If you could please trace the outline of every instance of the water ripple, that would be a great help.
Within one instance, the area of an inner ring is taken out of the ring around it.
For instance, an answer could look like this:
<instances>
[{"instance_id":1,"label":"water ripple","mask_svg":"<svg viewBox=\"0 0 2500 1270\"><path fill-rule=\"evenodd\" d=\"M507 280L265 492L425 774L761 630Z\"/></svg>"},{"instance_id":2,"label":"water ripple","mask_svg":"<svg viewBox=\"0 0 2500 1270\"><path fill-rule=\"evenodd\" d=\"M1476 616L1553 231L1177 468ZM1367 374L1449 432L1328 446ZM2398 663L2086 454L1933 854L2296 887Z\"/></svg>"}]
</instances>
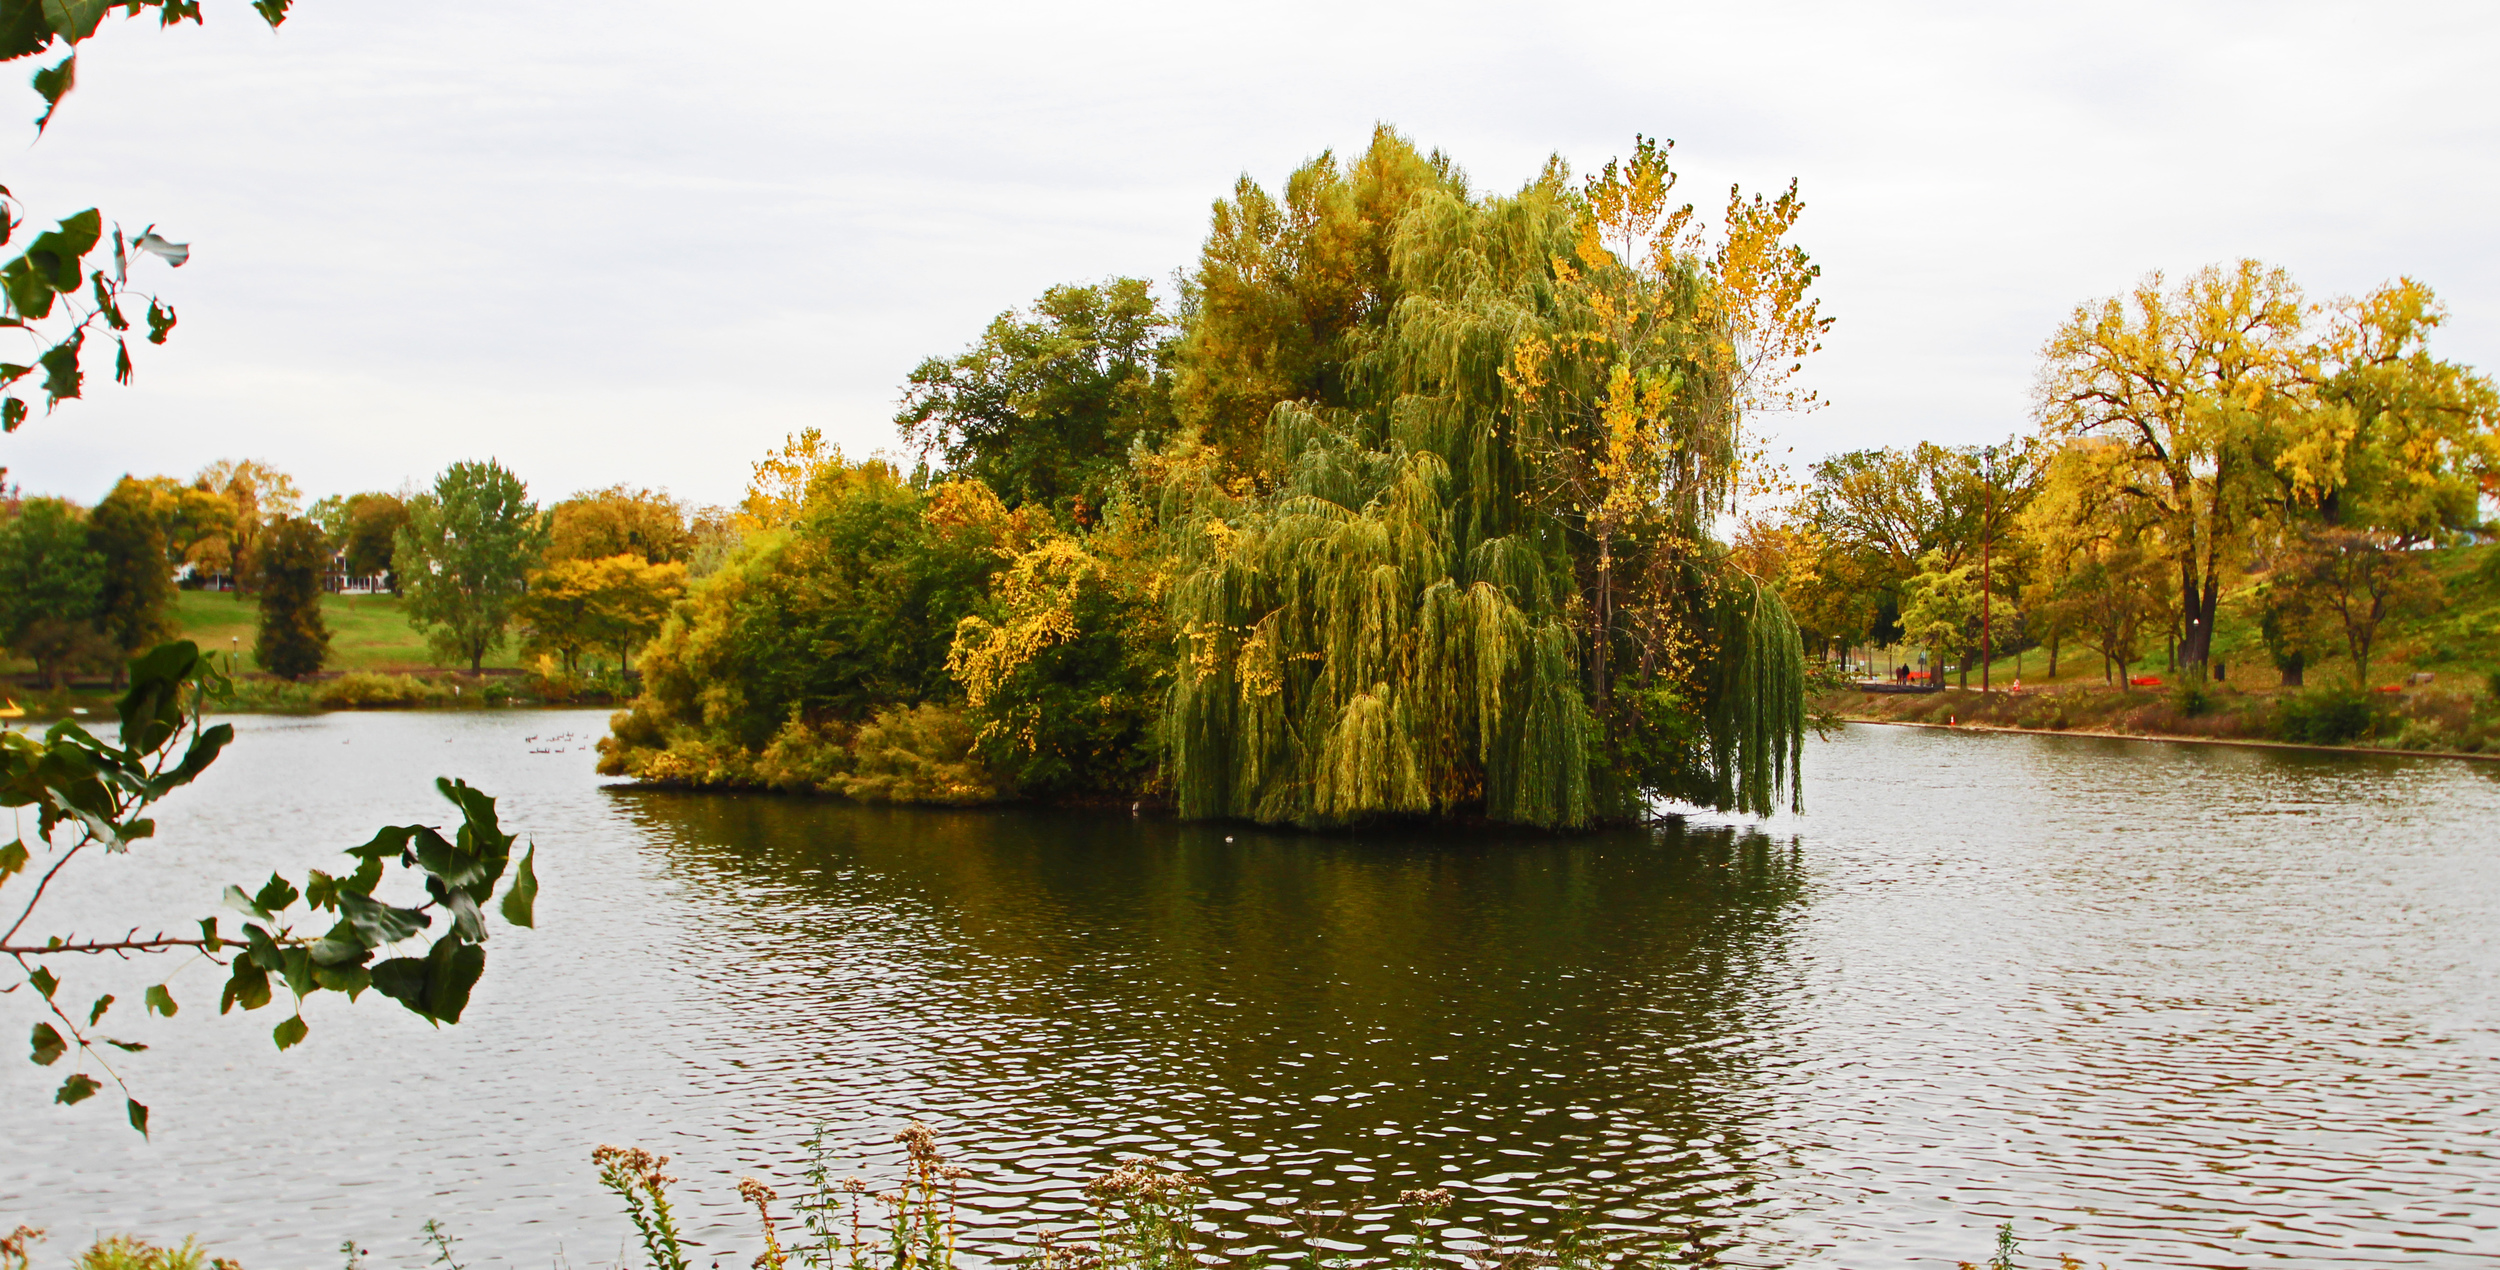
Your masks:
<instances>
[{"instance_id":1,"label":"water ripple","mask_svg":"<svg viewBox=\"0 0 2500 1270\"><path fill-rule=\"evenodd\" d=\"M438 1034L390 1010L315 1001L313 1041L270 1054L264 1016L203 1017L215 980L186 973L179 1020L134 1023L153 1042L135 1076L156 1106L157 1142L41 1103L40 1070L7 1063L0 1215L80 1231L194 1232L249 1264L312 1264L353 1234L386 1266L427 1260L407 1235L440 1216L482 1265L609 1262L625 1232L586 1167L597 1141L639 1142L677 1155L696 1236L725 1266L754 1250L729 1184L744 1172L796 1177L804 1139L821 1122L873 1180L893 1177L884 1136L926 1118L976 1174L964 1202L983 1225L982 1254L1008 1256L1040 1226L1082 1226L1080 1187L1124 1155L1152 1155L1207 1176L1226 1200L1211 1216L1246 1251L1277 1247L1299 1211L1447 1185L1456 1230L1484 1239L1586 1222L1600 1231L1697 1233L1730 1246L1729 1265L1950 1265L2013 1219L2035 1249L2114 1265L2487 1265L2500 1256L2491 1132L2500 1100L2499 784L2490 768L2431 762L1855 727L1809 754L1809 817L1565 840L1404 835L1311 838L1124 817L888 810L757 796L693 796L602 788L587 772L595 713L328 717L257 721L190 806L167 820L160 854L100 889L63 896L89 912L134 905L178 917L270 860L271 845L358 841L374 822L435 817L426 778L456 771L505 797L506 819L538 840L543 881L540 930L498 937L469 1021ZM1373 1214L1330 1236L1378 1252L1403 1228ZM299 869L335 848L277 847Z\"/></svg>"}]
</instances>

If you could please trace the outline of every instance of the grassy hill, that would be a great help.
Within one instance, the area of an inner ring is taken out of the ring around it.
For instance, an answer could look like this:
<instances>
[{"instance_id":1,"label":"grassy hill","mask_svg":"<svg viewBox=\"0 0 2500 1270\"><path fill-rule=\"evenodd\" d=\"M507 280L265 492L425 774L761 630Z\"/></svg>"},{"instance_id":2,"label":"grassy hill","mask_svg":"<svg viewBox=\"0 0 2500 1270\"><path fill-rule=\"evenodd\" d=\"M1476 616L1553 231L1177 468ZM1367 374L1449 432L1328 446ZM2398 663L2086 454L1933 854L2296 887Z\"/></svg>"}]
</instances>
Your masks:
<instances>
[{"instance_id":1,"label":"grassy hill","mask_svg":"<svg viewBox=\"0 0 2500 1270\"><path fill-rule=\"evenodd\" d=\"M389 595L325 595L322 604L323 620L332 633L327 670L348 671L412 672L439 668L421 635L409 626L401 600ZM258 615L255 599L222 592L179 591L173 615L181 637L194 640L209 652L238 652L242 668L253 669L251 654L257 631ZM518 667L514 641L508 641L503 651L484 662L488 668ZM31 674L34 665L22 659L0 657L0 674Z\"/></svg>"},{"instance_id":2,"label":"grassy hill","mask_svg":"<svg viewBox=\"0 0 2500 1270\"><path fill-rule=\"evenodd\" d=\"M2382 629L2372 657L2371 686L2398 683L2417 670L2436 675L2435 688L2457 692L2483 691L2491 674L2500 671L2500 545L2480 545L2435 552L2429 566L2441 585L2434 599L2420 611L2391 618ZM2226 597L2216 635L2214 655L2226 670L2229 685L2243 691L2261 693L2279 689L2280 681L2254 620ZM2061 650L2057 676L2050 678L2044 649L1997 657L1991 668L1995 687L2006 688L2018 677L2026 687L2091 687L2103 684L2103 660L2092 648L2070 638ZM2353 680L2351 659L2340 651L2307 666L2306 683L2312 687L2350 686ZM2154 637L2152 651L2130 667L2133 674L2161 676L2175 684ZM1968 680L1976 688L1982 679L1975 664ZM1877 654L1879 673L1887 663Z\"/></svg>"},{"instance_id":3,"label":"grassy hill","mask_svg":"<svg viewBox=\"0 0 2500 1270\"><path fill-rule=\"evenodd\" d=\"M438 667L422 636L408 624L401 599L387 595L333 595L324 596L321 615L332 634L327 670L416 672ZM239 650L245 667L251 666L250 655L257 630L258 612L254 599L221 592L189 591L181 592L175 615L183 636L212 651ZM509 640L505 649L485 662L488 667L518 666Z\"/></svg>"}]
</instances>

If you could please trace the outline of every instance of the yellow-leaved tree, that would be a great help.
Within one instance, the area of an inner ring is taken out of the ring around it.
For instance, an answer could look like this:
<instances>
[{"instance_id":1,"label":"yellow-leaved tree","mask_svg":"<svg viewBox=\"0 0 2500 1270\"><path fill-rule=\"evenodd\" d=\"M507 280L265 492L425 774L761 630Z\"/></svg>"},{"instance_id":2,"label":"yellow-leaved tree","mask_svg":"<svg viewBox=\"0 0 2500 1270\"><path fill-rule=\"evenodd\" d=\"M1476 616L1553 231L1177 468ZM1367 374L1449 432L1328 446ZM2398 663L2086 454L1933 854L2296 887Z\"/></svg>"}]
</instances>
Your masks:
<instances>
[{"instance_id":1,"label":"yellow-leaved tree","mask_svg":"<svg viewBox=\"0 0 2500 1270\"><path fill-rule=\"evenodd\" d=\"M2038 392L2039 421L2051 439L2095 439L2119 448L2094 470L2159 533L2178 594L2181 664L2201 668L2207 661L2224 582L2246 559L2252 527L2272 488L2270 452L2308 405L2303 297L2286 272L2245 259L2232 266L2203 268L2173 289L2155 272L2127 295L2080 305L2049 342Z\"/></svg>"}]
</instances>

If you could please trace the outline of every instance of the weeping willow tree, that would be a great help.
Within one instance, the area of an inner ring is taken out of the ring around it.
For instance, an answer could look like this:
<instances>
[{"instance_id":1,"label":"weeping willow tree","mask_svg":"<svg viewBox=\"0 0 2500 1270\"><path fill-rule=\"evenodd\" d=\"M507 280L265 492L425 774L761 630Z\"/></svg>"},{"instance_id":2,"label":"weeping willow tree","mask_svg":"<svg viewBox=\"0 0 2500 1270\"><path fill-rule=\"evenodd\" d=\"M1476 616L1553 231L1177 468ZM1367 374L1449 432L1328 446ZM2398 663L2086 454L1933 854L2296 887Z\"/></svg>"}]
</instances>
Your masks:
<instances>
[{"instance_id":1,"label":"weeping willow tree","mask_svg":"<svg viewBox=\"0 0 2500 1270\"><path fill-rule=\"evenodd\" d=\"M1783 241L1796 201L1731 200L1724 237L1709 256L1690 209L1667 206L1674 175L1651 142L1575 188L1558 161L1514 196L1477 198L1442 156L1422 156L1385 128L1352 165L1324 156L1294 175L1281 208L1247 182L1219 212L1188 306L1177 406L1193 435L1144 465L1170 538L1169 616L1182 649L1163 721L1168 774L1181 814L1326 826L1379 815L1472 815L1539 826L1579 826L1636 815L1657 795L1759 813L1796 798L1804 712L1803 648L1778 598L1736 569L1708 531L1737 489L1743 413L1765 399L1825 325L1803 296L1812 266Z\"/></svg>"}]
</instances>

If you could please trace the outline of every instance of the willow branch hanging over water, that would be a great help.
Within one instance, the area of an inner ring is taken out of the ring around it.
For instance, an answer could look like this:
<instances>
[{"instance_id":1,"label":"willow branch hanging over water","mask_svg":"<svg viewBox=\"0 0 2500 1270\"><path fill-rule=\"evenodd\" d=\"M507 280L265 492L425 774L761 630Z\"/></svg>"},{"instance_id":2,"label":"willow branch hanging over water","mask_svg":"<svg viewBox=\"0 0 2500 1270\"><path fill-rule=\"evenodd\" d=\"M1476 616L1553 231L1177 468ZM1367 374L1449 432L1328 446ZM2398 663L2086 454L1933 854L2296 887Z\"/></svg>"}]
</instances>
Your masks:
<instances>
[{"instance_id":1,"label":"willow branch hanging over water","mask_svg":"<svg viewBox=\"0 0 2500 1270\"><path fill-rule=\"evenodd\" d=\"M1760 813L1797 802L1805 687L1798 631L1776 595L1742 574L1713 534L1739 497L1748 410L1798 405L1786 382L1827 324L1806 296L1816 271L1785 238L1801 205L1732 196L1715 240L1672 192L1665 148L1641 139L1632 156L1576 183L1558 159L1513 195L1479 196L1454 164L1384 129L1350 162L1323 153L1272 195L1246 179L1217 207L1201 259L1170 319L1137 312L1143 282L1054 289L1031 315L1002 314L976 347L918 371L902 422L952 473L836 465L815 476L786 527L756 536L687 600L646 658L653 687L618 724L607 770L686 784L770 784L903 798L1168 797L1182 815L1330 827L1381 817L1432 817L1572 828L1642 817L1662 797ZM989 471L1025 474L992 492Z\"/></svg>"},{"instance_id":2,"label":"willow branch hanging over water","mask_svg":"<svg viewBox=\"0 0 2500 1270\"><path fill-rule=\"evenodd\" d=\"M1578 826L1637 815L1656 795L1763 813L1797 797L1804 705L1803 647L1778 597L1734 571L1707 531L1734 496L1741 403L1765 394L1761 359L1738 353L1821 330L1797 278L1762 263L1790 258L1755 240L1721 248L1717 261L1743 260L1746 277L1733 281L1702 258L1691 207L1669 208L1665 151L1646 143L1574 190L1558 163L1513 197L1473 198L1448 164L1383 131L1363 158L1342 170L1326 156L1294 176L1288 216L1260 215L1250 188L1217 223L1268 227L1254 254L1234 236L1212 240L1200 276L1199 328L1186 348L1197 383L1225 383L1228 351L1260 347L1249 327L1282 307L1241 302L1240 257L1263 255L1270 276L1346 289L1336 243L1376 240L1359 319L1329 337L1345 361L1309 395L1276 401L1244 463L1211 449L1167 468L1165 506L1178 569L1169 617L1184 646L1165 719L1171 781L1182 813L1325 826L1378 815L1469 815L1542 826ZM1730 219L1737 234L1784 234L1793 213ZM1772 274L1785 299L1752 294ZM1759 331L1766 312L1789 329Z\"/></svg>"}]
</instances>

